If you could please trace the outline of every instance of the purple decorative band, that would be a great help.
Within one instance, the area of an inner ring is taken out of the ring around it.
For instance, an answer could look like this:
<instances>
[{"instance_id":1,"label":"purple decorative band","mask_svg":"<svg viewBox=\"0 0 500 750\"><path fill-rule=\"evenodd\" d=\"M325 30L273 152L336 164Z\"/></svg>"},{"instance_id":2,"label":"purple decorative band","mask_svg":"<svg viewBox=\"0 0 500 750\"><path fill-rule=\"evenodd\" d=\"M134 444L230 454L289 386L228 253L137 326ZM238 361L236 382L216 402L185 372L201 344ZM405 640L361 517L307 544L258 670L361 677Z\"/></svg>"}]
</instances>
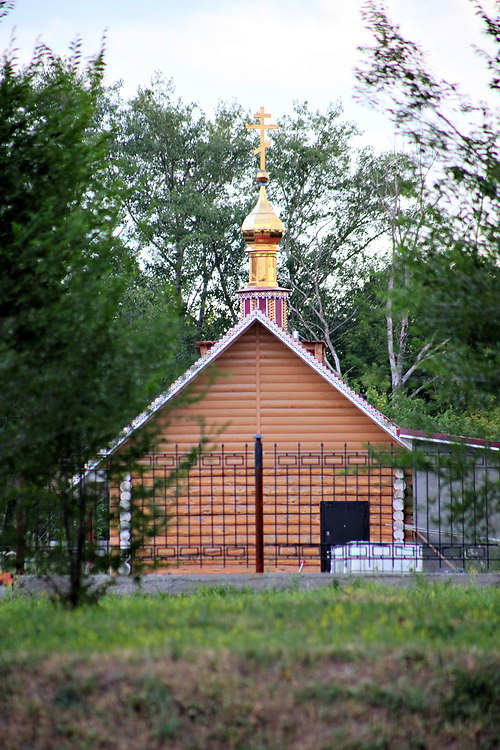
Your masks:
<instances>
[{"instance_id":1,"label":"purple decorative band","mask_svg":"<svg viewBox=\"0 0 500 750\"><path fill-rule=\"evenodd\" d=\"M287 328L287 300L291 290L281 289L247 289L237 291L241 301L241 318L245 318L257 309L284 330Z\"/></svg>"}]
</instances>

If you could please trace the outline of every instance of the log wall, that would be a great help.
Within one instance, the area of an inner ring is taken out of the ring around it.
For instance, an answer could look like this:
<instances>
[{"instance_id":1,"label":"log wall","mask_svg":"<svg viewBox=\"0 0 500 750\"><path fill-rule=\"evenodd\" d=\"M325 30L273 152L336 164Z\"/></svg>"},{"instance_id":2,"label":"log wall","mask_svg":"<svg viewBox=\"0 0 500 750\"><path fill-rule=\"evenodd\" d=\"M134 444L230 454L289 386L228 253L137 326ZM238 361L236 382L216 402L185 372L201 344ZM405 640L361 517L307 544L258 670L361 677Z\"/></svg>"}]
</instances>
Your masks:
<instances>
[{"instance_id":1,"label":"log wall","mask_svg":"<svg viewBox=\"0 0 500 750\"><path fill-rule=\"evenodd\" d=\"M389 435L262 326L257 322L218 358L211 374L200 377L190 392L204 397L199 401L172 410L159 417L162 428L159 451L175 444L189 448L200 439L200 417L204 419L206 432L211 435L214 446L221 443L241 449L253 439L254 434L261 433L267 446L277 443L283 450L294 449L299 441L304 450L317 448L321 442L327 450L342 450L346 443L350 449L360 450L367 442L388 444L392 441Z\"/></svg>"},{"instance_id":2,"label":"log wall","mask_svg":"<svg viewBox=\"0 0 500 750\"><path fill-rule=\"evenodd\" d=\"M158 502L170 516L167 528L149 541L143 555L160 557L173 572L253 571L255 562L254 533L253 435L262 433L264 449L264 539L267 570L296 570L302 558L308 571L320 570L320 500L370 500L370 536L372 541L392 542L393 471L367 466L366 443L390 445L391 437L256 321L217 361L211 372L200 376L190 391L190 397L200 397L165 411L156 417L160 430L157 455L144 458L145 475L132 481L151 487L162 472L166 478L174 466L173 449L181 454L198 443L202 428L210 438L207 454L190 474L167 492L158 496ZM272 453L275 443L279 450L279 459ZM361 457L356 468L355 452Z\"/></svg>"}]
</instances>

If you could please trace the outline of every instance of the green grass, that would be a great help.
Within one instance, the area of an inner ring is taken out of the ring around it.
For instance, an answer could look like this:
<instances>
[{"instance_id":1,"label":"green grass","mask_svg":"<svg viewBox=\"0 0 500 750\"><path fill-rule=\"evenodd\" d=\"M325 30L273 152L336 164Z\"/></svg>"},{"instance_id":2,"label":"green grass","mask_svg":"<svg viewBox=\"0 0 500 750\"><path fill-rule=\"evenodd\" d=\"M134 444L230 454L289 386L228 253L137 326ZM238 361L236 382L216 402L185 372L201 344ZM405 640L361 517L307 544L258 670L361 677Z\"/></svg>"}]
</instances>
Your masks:
<instances>
[{"instance_id":1,"label":"green grass","mask_svg":"<svg viewBox=\"0 0 500 750\"><path fill-rule=\"evenodd\" d=\"M351 750L492 750L500 745L498 710L500 703L500 589L425 583L417 580L410 588L392 588L361 582L314 591L260 592L206 589L188 596L122 597L106 596L99 606L70 611L41 598L7 597L0 601L0 744L8 750L71 750L88 749L153 750Z\"/></svg>"},{"instance_id":2,"label":"green grass","mask_svg":"<svg viewBox=\"0 0 500 750\"><path fill-rule=\"evenodd\" d=\"M105 597L98 607L86 607L73 612L54 605L45 598L7 598L0 601L0 653L9 658L19 655L45 656L51 653L85 654L115 650L157 650L186 655L191 651L202 649L225 649L239 653L279 651L299 652L319 648L339 646L356 648L431 644L449 647L472 646L485 651L499 646L500 589L454 586L439 584L420 584L408 589L395 589L367 583L343 588L332 587L312 592L295 591L254 593L250 591L234 592L205 590L188 596L158 596Z\"/></svg>"}]
</instances>

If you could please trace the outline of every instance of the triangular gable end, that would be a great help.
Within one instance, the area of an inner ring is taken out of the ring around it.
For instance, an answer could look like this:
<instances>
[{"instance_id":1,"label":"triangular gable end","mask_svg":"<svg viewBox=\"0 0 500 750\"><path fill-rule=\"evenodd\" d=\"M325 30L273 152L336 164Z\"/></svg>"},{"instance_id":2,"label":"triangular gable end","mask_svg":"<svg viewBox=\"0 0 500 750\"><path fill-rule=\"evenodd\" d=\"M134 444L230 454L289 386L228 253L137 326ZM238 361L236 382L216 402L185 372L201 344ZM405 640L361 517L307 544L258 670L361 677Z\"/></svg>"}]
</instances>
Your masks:
<instances>
[{"instance_id":1,"label":"triangular gable end","mask_svg":"<svg viewBox=\"0 0 500 750\"><path fill-rule=\"evenodd\" d=\"M164 392L154 399L144 411L124 429L119 437L101 457L111 454L127 441L133 433L142 427L170 401L187 387L246 331L258 321L263 326L354 405L389 435L397 443L409 449L409 443L400 437L398 427L377 409L367 402L327 366L322 363L306 350L299 342L260 311L256 309L230 329L213 346L207 353L202 356L187 370Z\"/></svg>"}]
</instances>

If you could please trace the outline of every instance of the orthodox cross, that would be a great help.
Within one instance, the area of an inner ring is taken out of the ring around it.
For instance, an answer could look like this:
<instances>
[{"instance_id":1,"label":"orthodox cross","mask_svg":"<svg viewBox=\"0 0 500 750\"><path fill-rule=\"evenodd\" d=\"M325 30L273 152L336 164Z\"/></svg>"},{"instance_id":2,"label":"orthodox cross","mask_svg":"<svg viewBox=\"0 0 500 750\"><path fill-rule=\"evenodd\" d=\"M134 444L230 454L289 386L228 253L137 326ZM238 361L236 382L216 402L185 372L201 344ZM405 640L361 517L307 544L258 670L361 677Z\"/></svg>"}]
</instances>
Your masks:
<instances>
[{"instance_id":1,"label":"orthodox cross","mask_svg":"<svg viewBox=\"0 0 500 750\"><path fill-rule=\"evenodd\" d=\"M265 124L265 118L272 116L265 112L265 108L261 105L259 112L254 115L254 117L259 119L259 124L248 124L245 126L249 129L259 129L260 133L260 144L258 148L254 150L253 154L260 154L260 170L265 172L265 149L271 145L271 141L265 141L265 130L278 128L281 126L274 124Z\"/></svg>"}]
</instances>

